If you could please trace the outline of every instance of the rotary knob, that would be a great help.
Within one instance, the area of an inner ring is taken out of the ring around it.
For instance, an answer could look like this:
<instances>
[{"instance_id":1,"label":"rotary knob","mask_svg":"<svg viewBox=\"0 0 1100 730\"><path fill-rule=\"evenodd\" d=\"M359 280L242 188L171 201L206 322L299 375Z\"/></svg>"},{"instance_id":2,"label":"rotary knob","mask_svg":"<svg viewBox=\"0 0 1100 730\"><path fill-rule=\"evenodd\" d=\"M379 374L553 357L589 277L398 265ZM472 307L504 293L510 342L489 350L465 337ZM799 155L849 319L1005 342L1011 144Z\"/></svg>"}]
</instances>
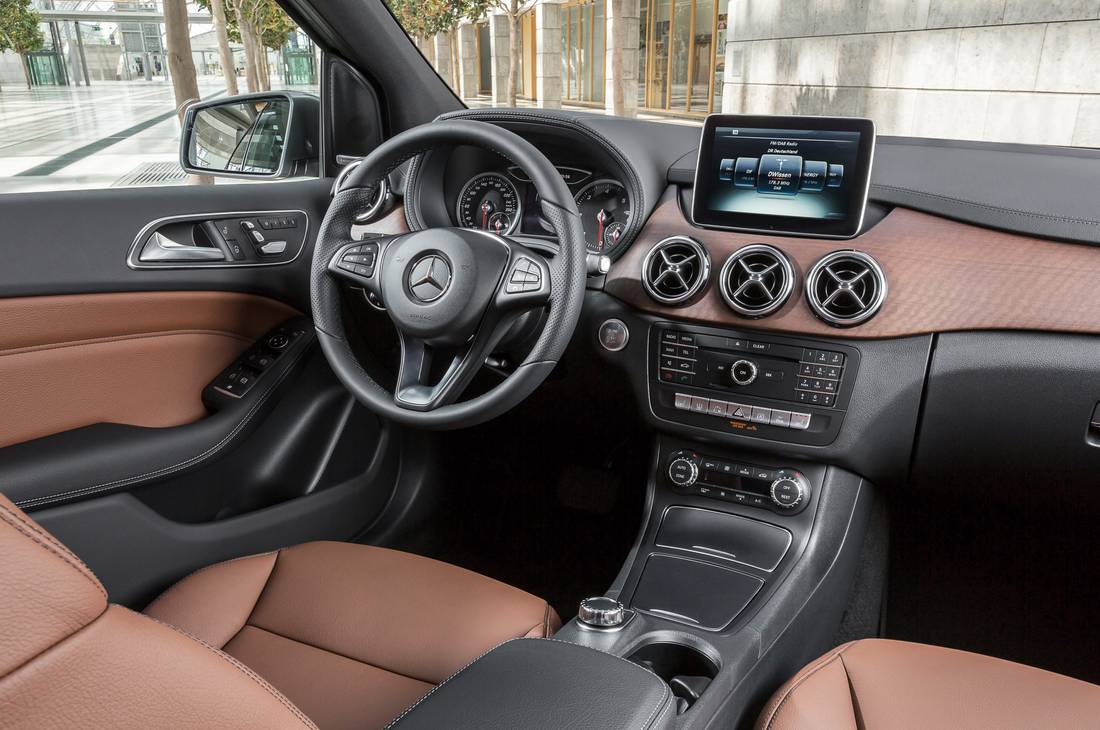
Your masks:
<instances>
[{"instance_id":1,"label":"rotary knob","mask_svg":"<svg viewBox=\"0 0 1100 730\"><path fill-rule=\"evenodd\" d=\"M729 371L732 382L739 386L746 386L752 383L756 380L758 372L756 364L748 360L738 360L731 366Z\"/></svg>"},{"instance_id":2,"label":"rotary knob","mask_svg":"<svg viewBox=\"0 0 1100 730\"><path fill-rule=\"evenodd\" d=\"M593 597L584 599L580 603L577 617L580 622L588 626L600 628L613 628L621 625L625 619L625 610L623 604L616 600L606 597Z\"/></svg>"},{"instance_id":3,"label":"rotary knob","mask_svg":"<svg viewBox=\"0 0 1100 730\"><path fill-rule=\"evenodd\" d=\"M686 488L692 486L698 478L698 466L693 460L682 456L675 459L670 463L668 472L670 480L676 485L682 488Z\"/></svg>"},{"instance_id":4,"label":"rotary knob","mask_svg":"<svg viewBox=\"0 0 1100 730\"><path fill-rule=\"evenodd\" d=\"M808 491L808 484L804 476L798 472L783 470L777 473L777 478L771 483L770 494L773 504L784 510L792 510L799 506L804 500Z\"/></svg>"}]
</instances>

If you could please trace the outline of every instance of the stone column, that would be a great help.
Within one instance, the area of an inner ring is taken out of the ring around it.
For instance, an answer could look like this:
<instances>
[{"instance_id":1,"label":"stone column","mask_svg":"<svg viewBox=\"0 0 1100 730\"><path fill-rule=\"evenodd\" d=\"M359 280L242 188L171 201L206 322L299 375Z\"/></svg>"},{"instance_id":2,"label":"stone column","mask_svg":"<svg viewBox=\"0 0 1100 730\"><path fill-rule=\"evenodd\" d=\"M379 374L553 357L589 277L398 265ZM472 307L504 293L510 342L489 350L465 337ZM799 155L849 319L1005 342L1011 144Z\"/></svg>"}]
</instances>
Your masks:
<instances>
[{"instance_id":1,"label":"stone column","mask_svg":"<svg viewBox=\"0 0 1100 730\"><path fill-rule=\"evenodd\" d=\"M607 20L605 74L605 110L617 116L636 116L639 91L638 86L640 31L640 0L607 0Z\"/></svg>"},{"instance_id":2,"label":"stone column","mask_svg":"<svg viewBox=\"0 0 1100 730\"><path fill-rule=\"evenodd\" d=\"M563 67L562 56L562 7L552 0L538 0L535 10L536 80L536 105L541 108L561 108Z\"/></svg>"},{"instance_id":3,"label":"stone column","mask_svg":"<svg viewBox=\"0 0 1100 730\"><path fill-rule=\"evenodd\" d=\"M476 26L471 23L464 23L458 27L458 55L460 70L459 75L460 89L456 90L463 99L475 98L478 93L478 73L477 44L476 40L477 32Z\"/></svg>"},{"instance_id":4,"label":"stone column","mask_svg":"<svg viewBox=\"0 0 1100 730\"><path fill-rule=\"evenodd\" d=\"M491 59L492 100L493 106L502 106L507 104L508 96L506 91L511 51L509 33L509 26L510 20L507 15L500 13L491 13L489 17L489 31L491 47L490 55Z\"/></svg>"},{"instance_id":5,"label":"stone column","mask_svg":"<svg viewBox=\"0 0 1100 730\"><path fill-rule=\"evenodd\" d=\"M440 76L449 86L453 84L452 66L451 45L450 33L441 32L435 35L433 41L434 45L433 52L434 50L435 65L437 72Z\"/></svg>"}]
</instances>

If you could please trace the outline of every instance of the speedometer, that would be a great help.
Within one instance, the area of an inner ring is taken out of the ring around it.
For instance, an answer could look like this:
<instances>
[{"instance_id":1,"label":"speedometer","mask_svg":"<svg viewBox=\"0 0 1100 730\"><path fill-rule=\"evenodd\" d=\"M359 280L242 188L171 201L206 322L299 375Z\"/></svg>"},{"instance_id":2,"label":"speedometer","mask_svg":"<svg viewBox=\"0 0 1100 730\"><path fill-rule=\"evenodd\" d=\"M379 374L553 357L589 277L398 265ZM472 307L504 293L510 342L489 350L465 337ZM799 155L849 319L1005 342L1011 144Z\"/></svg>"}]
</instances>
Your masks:
<instances>
[{"instance_id":1,"label":"speedometer","mask_svg":"<svg viewBox=\"0 0 1100 730\"><path fill-rule=\"evenodd\" d=\"M601 179L587 185L576 194L575 200L581 215L588 249L596 253L611 254L622 241L632 212L629 197L623 185L614 179Z\"/></svg>"},{"instance_id":2,"label":"speedometer","mask_svg":"<svg viewBox=\"0 0 1100 730\"><path fill-rule=\"evenodd\" d=\"M515 185L503 175L495 172L487 172L475 176L465 183L460 192L456 208L456 217L460 226L488 230L501 235L512 233L519 224L521 208L520 197Z\"/></svg>"}]
</instances>

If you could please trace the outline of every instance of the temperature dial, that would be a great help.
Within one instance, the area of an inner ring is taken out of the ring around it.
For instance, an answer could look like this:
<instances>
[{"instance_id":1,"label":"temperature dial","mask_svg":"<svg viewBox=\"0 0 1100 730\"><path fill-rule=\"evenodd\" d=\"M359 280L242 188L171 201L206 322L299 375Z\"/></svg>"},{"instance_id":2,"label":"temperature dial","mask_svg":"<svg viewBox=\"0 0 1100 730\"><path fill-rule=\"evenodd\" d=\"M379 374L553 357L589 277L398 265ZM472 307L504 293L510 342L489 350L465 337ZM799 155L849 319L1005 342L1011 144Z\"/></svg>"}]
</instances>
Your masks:
<instances>
[{"instance_id":1,"label":"temperature dial","mask_svg":"<svg viewBox=\"0 0 1100 730\"><path fill-rule=\"evenodd\" d=\"M698 465L692 460L686 457L681 456L673 460L669 466L669 477L672 482L679 487L683 488L687 488L693 485L696 481L699 474Z\"/></svg>"},{"instance_id":2,"label":"temperature dial","mask_svg":"<svg viewBox=\"0 0 1100 730\"><path fill-rule=\"evenodd\" d=\"M793 510L804 502L808 493L809 485L805 477L799 472L793 470L785 469L776 473L777 478L772 482L770 489L770 495L774 505L784 510Z\"/></svg>"}]
</instances>

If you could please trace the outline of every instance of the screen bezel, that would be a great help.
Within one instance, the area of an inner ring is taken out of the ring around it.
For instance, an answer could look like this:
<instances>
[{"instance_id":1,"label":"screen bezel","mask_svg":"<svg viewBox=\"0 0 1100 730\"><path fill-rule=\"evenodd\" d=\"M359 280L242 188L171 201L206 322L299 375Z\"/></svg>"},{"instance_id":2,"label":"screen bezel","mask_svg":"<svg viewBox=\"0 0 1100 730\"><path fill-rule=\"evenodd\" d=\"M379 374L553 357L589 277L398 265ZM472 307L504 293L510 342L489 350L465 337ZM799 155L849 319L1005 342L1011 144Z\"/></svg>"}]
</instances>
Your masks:
<instances>
[{"instance_id":1,"label":"screen bezel","mask_svg":"<svg viewBox=\"0 0 1100 730\"><path fill-rule=\"evenodd\" d=\"M693 225L705 228L759 233L780 234L842 239L855 237L862 228L869 188L876 136L874 121L865 118L845 117L713 114L707 116L702 127L694 183L691 216ZM745 127L780 130L800 130L856 132L860 133L855 181L848 198L849 216L844 221L715 211L706 207L706 201L717 184L717 171L707 168L712 160L715 130L720 126Z\"/></svg>"}]
</instances>

